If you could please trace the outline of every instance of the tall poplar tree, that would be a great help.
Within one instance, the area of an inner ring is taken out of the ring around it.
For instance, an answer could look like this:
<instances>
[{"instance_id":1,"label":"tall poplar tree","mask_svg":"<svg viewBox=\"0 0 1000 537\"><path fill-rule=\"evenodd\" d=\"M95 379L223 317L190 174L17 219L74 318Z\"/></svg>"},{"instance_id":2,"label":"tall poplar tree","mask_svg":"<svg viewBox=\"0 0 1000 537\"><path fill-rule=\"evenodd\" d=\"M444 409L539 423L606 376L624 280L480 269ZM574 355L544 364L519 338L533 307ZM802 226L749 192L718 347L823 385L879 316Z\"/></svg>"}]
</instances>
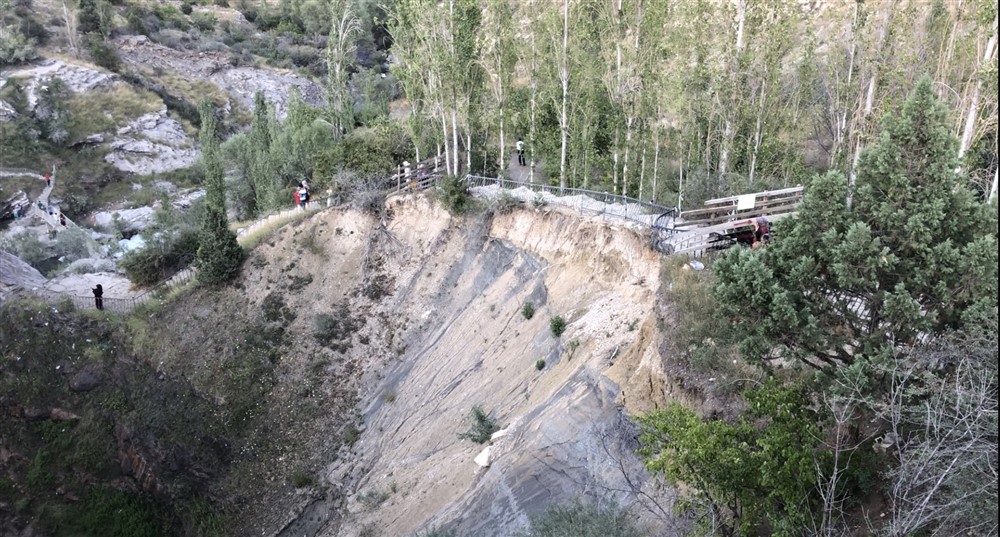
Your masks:
<instances>
[{"instance_id":1,"label":"tall poplar tree","mask_svg":"<svg viewBox=\"0 0 1000 537\"><path fill-rule=\"evenodd\" d=\"M224 283L236 277L246 255L237 241L235 233L229 229L225 204L225 188L224 175L216 132L216 120L214 106L209 102L204 100L199 107L201 122L201 130L199 134L202 150L205 173L204 185L206 190L205 211L197 254L198 281L204 284L214 285Z\"/></svg>"},{"instance_id":2,"label":"tall poplar tree","mask_svg":"<svg viewBox=\"0 0 1000 537\"><path fill-rule=\"evenodd\" d=\"M248 208L249 214L256 215L261 211L271 207L277 201L274 183L274 172L271 165L271 115L266 101L262 92L257 92L255 96L254 114L249 136L249 148L248 183L253 194L252 199L253 206Z\"/></svg>"}]
</instances>

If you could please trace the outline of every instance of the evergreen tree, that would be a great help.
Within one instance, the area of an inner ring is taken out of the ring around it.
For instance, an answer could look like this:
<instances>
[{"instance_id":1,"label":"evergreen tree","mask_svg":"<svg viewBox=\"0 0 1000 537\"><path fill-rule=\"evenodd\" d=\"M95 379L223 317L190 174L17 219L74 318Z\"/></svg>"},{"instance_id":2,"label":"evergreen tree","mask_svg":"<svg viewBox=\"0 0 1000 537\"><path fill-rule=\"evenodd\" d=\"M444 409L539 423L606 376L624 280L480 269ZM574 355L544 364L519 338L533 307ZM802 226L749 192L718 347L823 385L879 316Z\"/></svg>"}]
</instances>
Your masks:
<instances>
[{"instance_id":1,"label":"evergreen tree","mask_svg":"<svg viewBox=\"0 0 1000 537\"><path fill-rule=\"evenodd\" d=\"M274 186L273 170L271 164L271 118L269 108L262 92L257 92L254 101L254 114L249 136L249 146L248 181L253 197L247 202L252 204L247 210L252 215L256 215L262 210L271 207L278 201Z\"/></svg>"},{"instance_id":2,"label":"evergreen tree","mask_svg":"<svg viewBox=\"0 0 1000 537\"><path fill-rule=\"evenodd\" d=\"M245 257L233 231L229 229L225 206L225 186L223 169L219 153L219 145L216 135L216 120L213 106L207 100L199 106L201 125L200 139L202 147L205 172L206 205L202 231L199 238L199 245L197 253L198 279L203 284L218 284L227 282L236 276Z\"/></svg>"},{"instance_id":3,"label":"evergreen tree","mask_svg":"<svg viewBox=\"0 0 1000 537\"><path fill-rule=\"evenodd\" d=\"M889 118L878 140L859 161L854 207L847 206L848 185L844 177L835 171L814 180L795 219L777 225L776 239L764 250L733 252L717 264L718 283L715 289L722 315L731 320L735 335L749 359L764 359L778 346L782 356L794 356L819 369L852 363L859 358L900 358L922 337L962 327L969 318L997 308L997 224L995 207L977 203L957 170L957 141L949 131L946 111L935 95L929 80L925 78L913 90L898 117Z\"/></svg>"}]
</instances>

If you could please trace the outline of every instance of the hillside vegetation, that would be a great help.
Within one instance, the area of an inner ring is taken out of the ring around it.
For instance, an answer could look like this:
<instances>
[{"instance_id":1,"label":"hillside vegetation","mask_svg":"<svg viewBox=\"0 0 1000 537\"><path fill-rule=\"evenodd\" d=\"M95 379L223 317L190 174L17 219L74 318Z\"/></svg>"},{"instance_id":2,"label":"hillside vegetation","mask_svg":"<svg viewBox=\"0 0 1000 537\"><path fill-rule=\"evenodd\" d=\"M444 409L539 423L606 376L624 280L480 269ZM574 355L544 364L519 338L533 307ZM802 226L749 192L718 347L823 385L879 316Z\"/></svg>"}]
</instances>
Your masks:
<instances>
[{"instance_id":1,"label":"hillside vegetation","mask_svg":"<svg viewBox=\"0 0 1000 537\"><path fill-rule=\"evenodd\" d=\"M149 244L118 264L140 285L153 284L193 263L198 278L126 315L84 310L25 294L0 306L0 533L15 535L229 536L598 535L844 536L997 535L997 5L987 0L853 2L585 0L311 0L251 1L0 0L0 169L59 170L53 200L75 219L99 209L151 205L162 183L202 188L205 200L178 216L165 193L151 224L136 230L113 218L108 241L141 231ZM699 262L654 253L645 228L513 198L475 199L461 178L469 173L608 191L689 209L711 198L804 184L796 214L775 222L766 245L707 253ZM304 181L330 205L239 246L230 219L253 220L290 205L292 188ZM404 160L414 164L434 156L443 176L431 193L385 196L388 178ZM33 234L0 243L36 264L62 258L89 238L82 228L45 244ZM3 177L4 195L40 187Z\"/></svg>"}]
</instances>

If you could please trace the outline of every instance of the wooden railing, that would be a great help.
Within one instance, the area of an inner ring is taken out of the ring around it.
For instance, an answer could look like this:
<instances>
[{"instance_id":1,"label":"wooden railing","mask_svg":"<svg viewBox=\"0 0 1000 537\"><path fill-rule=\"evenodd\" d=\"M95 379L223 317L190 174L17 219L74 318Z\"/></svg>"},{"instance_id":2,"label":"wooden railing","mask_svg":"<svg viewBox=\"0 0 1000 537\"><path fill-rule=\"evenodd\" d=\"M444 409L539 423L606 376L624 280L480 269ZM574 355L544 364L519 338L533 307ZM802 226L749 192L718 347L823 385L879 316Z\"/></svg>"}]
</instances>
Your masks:
<instances>
[{"instance_id":1,"label":"wooden railing","mask_svg":"<svg viewBox=\"0 0 1000 537\"><path fill-rule=\"evenodd\" d=\"M665 214L653 225L652 245L654 249L668 255L684 254L691 255L701 255L714 249L727 248L733 243L730 236L752 229L754 218L765 216L771 223L792 215L802 199L804 189L800 186L790 188L708 200L702 208L686 211L674 216Z\"/></svg>"}]
</instances>

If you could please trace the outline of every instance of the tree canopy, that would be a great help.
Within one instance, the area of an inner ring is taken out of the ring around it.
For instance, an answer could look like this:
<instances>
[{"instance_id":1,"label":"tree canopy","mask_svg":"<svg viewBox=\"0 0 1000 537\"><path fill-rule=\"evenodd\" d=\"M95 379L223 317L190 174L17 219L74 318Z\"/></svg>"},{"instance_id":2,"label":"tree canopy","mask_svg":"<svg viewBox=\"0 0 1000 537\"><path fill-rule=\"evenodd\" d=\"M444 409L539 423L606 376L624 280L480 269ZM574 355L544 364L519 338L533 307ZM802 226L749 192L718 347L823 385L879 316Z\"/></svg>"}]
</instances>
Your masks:
<instances>
[{"instance_id":1,"label":"tree canopy","mask_svg":"<svg viewBox=\"0 0 1000 537\"><path fill-rule=\"evenodd\" d=\"M888 358L902 356L920 340L964 325L971 315L997 308L997 206L977 202L958 171L957 140L948 130L946 111L935 95L928 78L918 84L897 114L888 118L878 139L860 158L852 204L847 179L837 171L814 178L796 216L776 224L776 237L767 248L755 251L735 250L716 264L718 283L715 290L722 314L730 320L742 351L751 361L790 355L817 369L852 363L859 358Z\"/></svg>"}]
</instances>

